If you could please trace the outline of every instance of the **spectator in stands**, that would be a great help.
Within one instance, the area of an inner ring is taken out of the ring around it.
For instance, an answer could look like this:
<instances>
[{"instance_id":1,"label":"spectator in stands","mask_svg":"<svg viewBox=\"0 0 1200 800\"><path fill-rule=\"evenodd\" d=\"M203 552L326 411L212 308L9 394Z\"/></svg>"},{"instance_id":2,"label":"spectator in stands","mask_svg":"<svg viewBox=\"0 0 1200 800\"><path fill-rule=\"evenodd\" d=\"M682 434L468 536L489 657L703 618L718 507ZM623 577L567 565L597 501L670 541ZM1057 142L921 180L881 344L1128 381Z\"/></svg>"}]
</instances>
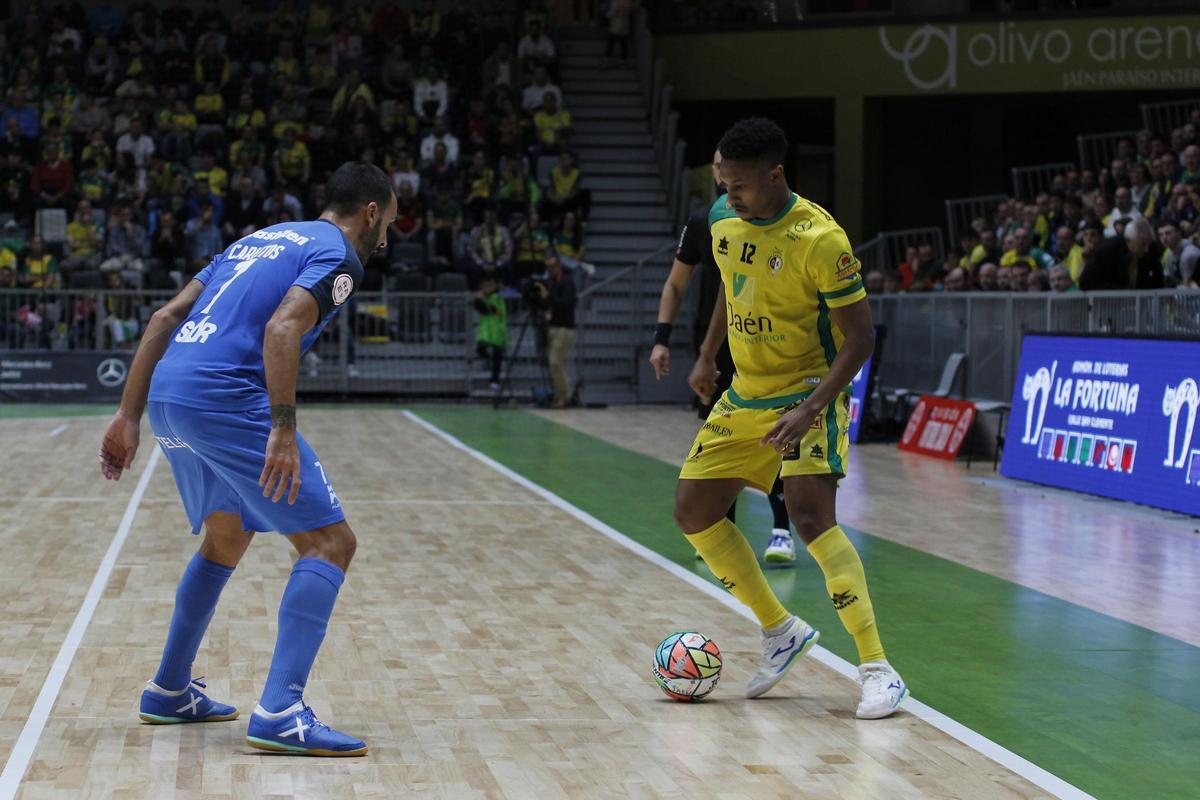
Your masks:
<instances>
[{"instance_id":1,"label":"spectator in stands","mask_svg":"<svg viewBox=\"0 0 1200 800\"><path fill-rule=\"evenodd\" d=\"M520 281L528 277L545 271L546 263L552 252L550 236L543 226L536 206L530 205L526 213L516 212L511 215L510 223L516 251L516 279Z\"/></svg>"},{"instance_id":2,"label":"spectator in stands","mask_svg":"<svg viewBox=\"0 0 1200 800\"><path fill-rule=\"evenodd\" d=\"M1179 183L1188 183L1196 181L1200 181L1200 145L1194 144L1190 144L1183 150L1182 157L1182 170L1179 176Z\"/></svg>"},{"instance_id":3,"label":"spectator in stands","mask_svg":"<svg viewBox=\"0 0 1200 800\"><path fill-rule=\"evenodd\" d=\"M1133 203L1131 190L1126 187L1117 188L1114 194L1114 207L1105 228L1105 237L1117 236L1116 224L1120 221L1127 222L1142 215Z\"/></svg>"},{"instance_id":4,"label":"spectator in stands","mask_svg":"<svg viewBox=\"0 0 1200 800\"><path fill-rule=\"evenodd\" d=\"M864 284L866 292L870 295L881 295L885 293L885 277L883 272L877 269L873 269L864 277Z\"/></svg>"},{"instance_id":5,"label":"spectator in stands","mask_svg":"<svg viewBox=\"0 0 1200 800\"><path fill-rule=\"evenodd\" d=\"M1050 279L1047 270L1040 270L1026 274L1026 292L1047 292L1050 288ZM1018 271L1025 269L1025 265L1014 265L1014 279Z\"/></svg>"},{"instance_id":6,"label":"spectator in stands","mask_svg":"<svg viewBox=\"0 0 1200 800\"><path fill-rule=\"evenodd\" d=\"M896 267L901 277L901 288L906 291L912 283L916 268L918 265L918 252L915 245L908 245L905 250L905 260Z\"/></svg>"},{"instance_id":7,"label":"spectator in stands","mask_svg":"<svg viewBox=\"0 0 1200 800\"><path fill-rule=\"evenodd\" d=\"M90 92L102 96L109 95L115 87L116 73L118 64L117 55L109 45L108 37L98 35L93 42L92 46L87 55L84 66L84 89Z\"/></svg>"},{"instance_id":8,"label":"spectator in stands","mask_svg":"<svg viewBox=\"0 0 1200 800\"><path fill-rule=\"evenodd\" d=\"M428 163L434 161L436 145L443 145L446 150L446 160L451 164L457 164L459 157L459 141L453 134L448 131L446 121L444 117L439 116L434 120L432 132L422 140L420 147L420 157L422 162Z\"/></svg>"},{"instance_id":9,"label":"spectator in stands","mask_svg":"<svg viewBox=\"0 0 1200 800\"><path fill-rule=\"evenodd\" d=\"M439 74L436 64L431 61L425 65L421 76L413 85L413 98L412 107L419 117L421 121L427 123L432 120L442 119L444 131L444 118L449 109L449 90L445 81Z\"/></svg>"},{"instance_id":10,"label":"spectator in stands","mask_svg":"<svg viewBox=\"0 0 1200 800\"><path fill-rule=\"evenodd\" d=\"M524 212L528 207L538 205L540 200L540 191L537 185L525 172L523 162L518 158L509 158L497 195L500 203L500 216L506 218L519 211Z\"/></svg>"},{"instance_id":11,"label":"spectator in stands","mask_svg":"<svg viewBox=\"0 0 1200 800\"><path fill-rule=\"evenodd\" d=\"M409 93L413 87L413 75L411 63L405 56L403 43L397 40L392 40L391 49L383 61L380 76L380 83L384 96L394 100Z\"/></svg>"},{"instance_id":12,"label":"spectator in stands","mask_svg":"<svg viewBox=\"0 0 1200 800\"><path fill-rule=\"evenodd\" d=\"M633 9L633 0L611 0L608 7L608 35L604 60L601 66L612 66L625 63L628 58L628 50ZM615 60L617 46L621 51L619 60Z\"/></svg>"},{"instance_id":13,"label":"spectator in stands","mask_svg":"<svg viewBox=\"0 0 1200 800\"><path fill-rule=\"evenodd\" d=\"M501 87L510 88L520 85L520 79L521 71L519 63L512 53L508 41L500 41L483 65L483 81L485 87Z\"/></svg>"},{"instance_id":14,"label":"spectator in stands","mask_svg":"<svg viewBox=\"0 0 1200 800\"><path fill-rule=\"evenodd\" d=\"M1181 184L1173 186L1169 204L1165 207L1160 217L1163 221L1172 222L1184 230L1195 227L1200 214L1200 195L1197 190L1197 184Z\"/></svg>"},{"instance_id":15,"label":"spectator in stands","mask_svg":"<svg viewBox=\"0 0 1200 800\"><path fill-rule=\"evenodd\" d=\"M145 229L134 220L132 207L125 205L115 209L108 228L108 238L105 250L105 259L99 266L100 270L105 272L112 271L132 273L136 275L143 272L145 268L144 260L148 254L148 244Z\"/></svg>"},{"instance_id":16,"label":"spectator in stands","mask_svg":"<svg viewBox=\"0 0 1200 800\"><path fill-rule=\"evenodd\" d=\"M1084 262L1083 249L1075 240L1075 232L1069 227L1063 226L1057 229L1055 239L1055 254L1059 264L1063 265L1067 269L1072 282L1076 281L1083 267Z\"/></svg>"},{"instance_id":17,"label":"spectator in stands","mask_svg":"<svg viewBox=\"0 0 1200 800\"><path fill-rule=\"evenodd\" d=\"M498 222L495 207L489 206L485 209L482 222L472 229L467 251L472 267L472 276L477 280L498 280L509 285L513 284L512 258L513 254L513 244L510 231Z\"/></svg>"},{"instance_id":18,"label":"spectator in stands","mask_svg":"<svg viewBox=\"0 0 1200 800\"><path fill-rule=\"evenodd\" d=\"M215 206L209 198L201 201L198 215L191 218L186 222L185 231L189 271L193 274L204 268L214 256L224 250L224 243L215 213Z\"/></svg>"},{"instance_id":19,"label":"spectator in stands","mask_svg":"<svg viewBox=\"0 0 1200 800\"><path fill-rule=\"evenodd\" d=\"M584 237L583 225L579 222L578 217L574 212L568 211L563 216L558 230L553 239L554 252L567 270L572 271L579 270L589 278L595 274L596 268L593 264L585 260L587 253Z\"/></svg>"},{"instance_id":20,"label":"spectator in stands","mask_svg":"<svg viewBox=\"0 0 1200 800\"><path fill-rule=\"evenodd\" d=\"M978 252L980 259L982 259L984 255L979 245L979 234L972 228L968 228L960 234L959 243L959 248L960 254L957 260L956 266L960 266L969 272L976 262L972 262L972 257Z\"/></svg>"},{"instance_id":21,"label":"spectator in stands","mask_svg":"<svg viewBox=\"0 0 1200 800\"><path fill-rule=\"evenodd\" d=\"M429 261L436 271L451 267L455 260L454 246L461 232L463 221L463 216L461 208L453 196L450 185L440 184L436 188L433 201L429 205L426 215L426 249L429 256Z\"/></svg>"},{"instance_id":22,"label":"spectator in stands","mask_svg":"<svg viewBox=\"0 0 1200 800\"><path fill-rule=\"evenodd\" d=\"M948 272L943 284L944 291L949 292L962 292L968 290L968 275L966 269L960 266L956 266Z\"/></svg>"},{"instance_id":23,"label":"spectator in stands","mask_svg":"<svg viewBox=\"0 0 1200 800\"><path fill-rule=\"evenodd\" d=\"M286 214L292 220L301 219L303 215L302 207L298 198L286 190L285 185L276 182L272 187L270 196L263 203L263 213L269 217L277 217L282 214Z\"/></svg>"},{"instance_id":24,"label":"spectator in stands","mask_svg":"<svg viewBox=\"0 0 1200 800\"><path fill-rule=\"evenodd\" d=\"M105 322L112 346L117 348L132 347L138 335L139 323L137 316L138 301L136 297L126 293L131 287L124 282L120 273L115 271L106 274L106 289L121 294L105 294Z\"/></svg>"},{"instance_id":25,"label":"spectator in stands","mask_svg":"<svg viewBox=\"0 0 1200 800\"><path fill-rule=\"evenodd\" d=\"M144 132L142 118L135 116L130 119L128 131L121 135L117 142L116 153L120 156L126 156L131 160L134 167L144 172L155 149L155 144L152 138Z\"/></svg>"},{"instance_id":26,"label":"spectator in stands","mask_svg":"<svg viewBox=\"0 0 1200 800\"><path fill-rule=\"evenodd\" d=\"M225 237L231 240L247 235L259 227L263 214L263 201L260 193L249 176L243 176L234 191L225 199L222 226Z\"/></svg>"},{"instance_id":27,"label":"spectator in stands","mask_svg":"<svg viewBox=\"0 0 1200 800\"><path fill-rule=\"evenodd\" d=\"M296 132L288 127L283 133L282 139L273 156L273 164L274 176L277 182L292 186L305 184L310 180L312 161L307 146L296 138Z\"/></svg>"},{"instance_id":28,"label":"spectator in stands","mask_svg":"<svg viewBox=\"0 0 1200 800\"><path fill-rule=\"evenodd\" d=\"M152 260L147 275L147 284L149 288L174 288L174 283L169 274L175 272L182 274L187 268L187 243L181 224L170 210L164 209L157 214L157 226L153 236L151 251Z\"/></svg>"},{"instance_id":29,"label":"spectator in stands","mask_svg":"<svg viewBox=\"0 0 1200 800\"><path fill-rule=\"evenodd\" d=\"M1029 280L1030 276L1034 271L1027 261L1016 261L1010 265L1010 290L1015 292L1026 291L1029 286Z\"/></svg>"},{"instance_id":30,"label":"spectator in stands","mask_svg":"<svg viewBox=\"0 0 1200 800\"><path fill-rule=\"evenodd\" d=\"M61 156L58 146L50 143L43 149L43 158L34 169L31 178L31 189L39 205L44 208L68 208L75 188L75 179L74 170L70 162Z\"/></svg>"},{"instance_id":31,"label":"spectator in stands","mask_svg":"<svg viewBox=\"0 0 1200 800\"><path fill-rule=\"evenodd\" d=\"M1057 293L1068 292L1077 292L1079 291L1072 277L1068 268L1065 264L1060 263L1053 266L1049 272L1049 284L1052 290Z\"/></svg>"},{"instance_id":32,"label":"spectator in stands","mask_svg":"<svg viewBox=\"0 0 1200 800\"><path fill-rule=\"evenodd\" d=\"M448 160L448 151L445 143L439 142L434 146L433 155L433 161L422 170L420 183L424 190L426 197L432 197L440 187L446 187L453 193L457 191L459 183L459 173L457 167Z\"/></svg>"},{"instance_id":33,"label":"spectator in stands","mask_svg":"<svg viewBox=\"0 0 1200 800\"><path fill-rule=\"evenodd\" d=\"M1051 257L1041 249L1032 245L1030 229L1023 226L1015 230L1013 236L1013 247L1002 255L1000 262L1001 266L1011 265L1021 263L1027 265L1031 270L1046 269L1053 263Z\"/></svg>"},{"instance_id":34,"label":"spectator in stands","mask_svg":"<svg viewBox=\"0 0 1200 800\"><path fill-rule=\"evenodd\" d=\"M485 153L481 150L474 153L471 164L468 168L464 178L464 190L466 194L464 204L470 213L472 222L477 223L483 218L485 209L492 204L496 181L494 169L488 164Z\"/></svg>"},{"instance_id":35,"label":"spectator in stands","mask_svg":"<svg viewBox=\"0 0 1200 800\"><path fill-rule=\"evenodd\" d=\"M21 262L21 268L18 274L18 282L22 287L30 289L55 289L60 288L60 284L56 260L46 248L42 236L34 235L30 240L28 248Z\"/></svg>"},{"instance_id":36,"label":"spectator in stands","mask_svg":"<svg viewBox=\"0 0 1200 800\"><path fill-rule=\"evenodd\" d=\"M1012 279L1012 267L1009 265L1002 265L997 267L996 276L996 290L1005 292L1014 291Z\"/></svg>"},{"instance_id":37,"label":"spectator in stands","mask_svg":"<svg viewBox=\"0 0 1200 800\"><path fill-rule=\"evenodd\" d=\"M913 267L913 278L907 289L911 291L931 291L937 283L941 283L944 276L943 266L936 261L932 245L928 243L921 243L916 248L916 263Z\"/></svg>"},{"instance_id":38,"label":"spectator in stands","mask_svg":"<svg viewBox=\"0 0 1200 800\"><path fill-rule=\"evenodd\" d=\"M982 263L977 269L978 285L979 291L991 292L999 290L998 281L998 266L994 263L989 261Z\"/></svg>"},{"instance_id":39,"label":"spectator in stands","mask_svg":"<svg viewBox=\"0 0 1200 800\"><path fill-rule=\"evenodd\" d=\"M423 243L424 239L423 234L425 222L425 209L411 182L403 181L398 184L397 195L397 215L391 229L401 241Z\"/></svg>"},{"instance_id":40,"label":"spectator in stands","mask_svg":"<svg viewBox=\"0 0 1200 800\"><path fill-rule=\"evenodd\" d=\"M561 89L549 80L549 74L545 67L540 66L535 69L532 83L524 88L522 95L522 109L531 114L542 107L545 96L548 92L554 95L558 104L562 106L562 98Z\"/></svg>"},{"instance_id":41,"label":"spectator in stands","mask_svg":"<svg viewBox=\"0 0 1200 800\"><path fill-rule=\"evenodd\" d=\"M82 270L94 270L98 268L105 242L104 233L93 217L92 203L86 198L78 202L74 219L68 224L67 228L62 271L66 273Z\"/></svg>"},{"instance_id":42,"label":"spectator in stands","mask_svg":"<svg viewBox=\"0 0 1200 800\"><path fill-rule=\"evenodd\" d=\"M574 157L569 151L564 150L559 156L559 161L551 170L550 181L545 196L544 204L546 217L553 222L559 219L568 211L576 212L580 218L587 218L590 206L590 192L581 188L581 172L575 164Z\"/></svg>"},{"instance_id":43,"label":"spectator in stands","mask_svg":"<svg viewBox=\"0 0 1200 800\"><path fill-rule=\"evenodd\" d=\"M1079 281L1079 289L1086 291L1112 289L1155 289L1163 287L1162 248L1154 240L1152 228L1144 218L1135 218L1125 228L1123 236L1106 239L1099 244L1086 262Z\"/></svg>"},{"instance_id":44,"label":"spectator in stands","mask_svg":"<svg viewBox=\"0 0 1200 800\"><path fill-rule=\"evenodd\" d=\"M534 72L539 66L547 68L553 67L556 56L556 49L552 40L545 34L541 23L534 21L529 27L528 33L523 36L518 43L517 54L526 72Z\"/></svg>"},{"instance_id":45,"label":"spectator in stands","mask_svg":"<svg viewBox=\"0 0 1200 800\"><path fill-rule=\"evenodd\" d=\"M1147 210L1151 199L1151 192L1152 186L1146 165L1141 162L1135 162L1130 170L1130 185L1129 189L1133 205L1142 216L1150 215Z\"/></svg>"},{"instance_id":46,"label":"spectator in stands","mask_svg":"<svg viewBox=\"0 0 1200 800\"><path fill-rule=\"evenodd\" d=\"M1165 249L1163 265L1164 281L1167 287L1178 286L1192 288L1200 287L1200 272L1197 268L1200 263L1200 248L1190 240L1183 238L1178 225L1167 221L1159 229L1159 238Z\"/></svg>"},{"instance_id":47,"label":"spectator in stands","mask_svg":"<svg viewBox=\"0 0 1200 800\"><path fill-rule=\"evenodd\" d=\"M901 283L901 276L897 270L888 270L884 276L884 294L895 294L902 292Z\"/></svg>"},{"instance_id":48,"label":"spectator in stands","mask_svg":"<svg viewBox=\"0 0 1200 800\"><path fill-rule=\"evenodd\" d=\"M534 115L534 123L537 139L534 151L535 158L543 154L557 154L567 147L569 138L573 130L573 121L570 113L559 106L555 96L551 91L544 94L542 106Z\"/></svg>"},{"instance_id":49,"label":"spectator in stands","mask_svg":"<svg viewBox=\"0 0 1200 800\"><path fill-rule=\"evenodd\" d=\"M494 393L501 389L500 374L507 343L507 308L504 300L500 294L500 283L494 279L484 278L474 298L473 305L479 316L476 331L476 354L490 365L490 378L489 387Z\"/></svg>"},{"instance_id":50,"label":"spectator in stands","mask_svg":"<svg viewBox=\"0 0 1200 800\"><path fill-rule=\"evenodd\" d=\"M418 194L421 187L421 177L414 167L411 154L407 149L401 149L391 170L391 177L394 188L398 196L402 190L402 185L407 183L414 194Z\"/></svg>"},{"instance_id":51,"label":"spectator in stands","mask_svg":"<svg viewBox=\"0 0 1200 800\"><path fill-rule=\"evenodd\" d=\"M523 147L523 141L530 124L527 117L523 117L518 114L508 94L501 94L496 102L496 106L493 116L495 136L495 148L499 155L509 157L519 157Z\"/></svg>"}]
</instances>

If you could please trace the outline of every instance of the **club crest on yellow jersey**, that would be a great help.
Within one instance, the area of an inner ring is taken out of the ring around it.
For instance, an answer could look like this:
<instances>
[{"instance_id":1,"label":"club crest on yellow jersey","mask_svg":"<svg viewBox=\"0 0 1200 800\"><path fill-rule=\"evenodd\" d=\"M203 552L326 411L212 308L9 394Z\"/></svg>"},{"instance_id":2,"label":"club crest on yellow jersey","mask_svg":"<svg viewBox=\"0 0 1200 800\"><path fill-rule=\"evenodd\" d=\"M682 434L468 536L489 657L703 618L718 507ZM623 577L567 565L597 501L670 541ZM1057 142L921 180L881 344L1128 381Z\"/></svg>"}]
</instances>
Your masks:
<instances>
[{"instance_id":1,"label":"club crest on yellow jersey","mask_svg":"<svg viewBox=\"0 0 1200 800\"><path fill-rule=\"evenodd\" d=\"M784 261L782 253L777 247L772 254L768 261L768 266L770 270L770 274L773 276L779 272L784 266Z\"/></svg>"}]
</instances>

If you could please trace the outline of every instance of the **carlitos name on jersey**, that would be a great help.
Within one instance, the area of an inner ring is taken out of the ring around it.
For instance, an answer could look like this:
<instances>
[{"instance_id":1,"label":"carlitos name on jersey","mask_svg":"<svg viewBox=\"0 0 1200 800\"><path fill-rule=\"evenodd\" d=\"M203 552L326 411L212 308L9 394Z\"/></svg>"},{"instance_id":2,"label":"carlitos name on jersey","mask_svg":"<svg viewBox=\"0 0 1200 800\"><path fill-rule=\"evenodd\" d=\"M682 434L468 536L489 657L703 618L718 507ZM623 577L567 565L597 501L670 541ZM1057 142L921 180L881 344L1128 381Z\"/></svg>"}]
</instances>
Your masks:
<instances>
[{"instance_id":1,"label":"carlitos name on jersey","mask_svg":"<svg viewBox=\"0 0 1200 800\"><path fill-rule=\"evenodd\" d=\"M209 322L210 316L205 316L195 321L190 320L184 323L174 338L174 342L185 343L205 343L209 337L219 329L217 325Z\"/></svg>"}]
</instances>

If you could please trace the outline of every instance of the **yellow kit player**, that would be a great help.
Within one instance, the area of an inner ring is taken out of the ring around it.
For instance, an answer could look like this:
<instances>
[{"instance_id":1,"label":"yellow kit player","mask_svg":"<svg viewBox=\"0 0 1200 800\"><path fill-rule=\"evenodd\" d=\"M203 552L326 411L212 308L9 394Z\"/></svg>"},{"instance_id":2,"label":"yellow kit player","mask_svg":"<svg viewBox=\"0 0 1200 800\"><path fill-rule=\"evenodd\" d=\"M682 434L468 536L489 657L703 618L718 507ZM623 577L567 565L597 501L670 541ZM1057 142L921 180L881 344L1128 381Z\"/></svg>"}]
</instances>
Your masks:
<instances>
[{"instance_id":1,"label":"yellow kit player","mask_svg":"<svg viewBox=\"0 0 1200 800\"><path fill-rule=\"evenodd\" d=\"M732 386L716 401L682 468L676 494L675 521L726 588L756 614L763 629L763 660L746 688L746 697L762 696L818 641L819 633L783 607L767 582L748 540L724 514L745 485L769 492L777 473L781 475L788 512L797 532L824 573L830 598L859 651L862 698L856 713L859 718L881 718L892 714L909 693L904 681L886 659L877 629L862 563L854 547L836 521L835 498L839 478L847 473L849 383L873 351L873 327L858 263L845 234L826 211L790 191L782 166L788 146L780 126L765 118L749 118L731 127L720 140L720 177L728 192L713 204L708 217L714 255L723 285L689 384L707 402L719 377L713 356L727 336L735 368Z\"/></svg>"}]
</instances>

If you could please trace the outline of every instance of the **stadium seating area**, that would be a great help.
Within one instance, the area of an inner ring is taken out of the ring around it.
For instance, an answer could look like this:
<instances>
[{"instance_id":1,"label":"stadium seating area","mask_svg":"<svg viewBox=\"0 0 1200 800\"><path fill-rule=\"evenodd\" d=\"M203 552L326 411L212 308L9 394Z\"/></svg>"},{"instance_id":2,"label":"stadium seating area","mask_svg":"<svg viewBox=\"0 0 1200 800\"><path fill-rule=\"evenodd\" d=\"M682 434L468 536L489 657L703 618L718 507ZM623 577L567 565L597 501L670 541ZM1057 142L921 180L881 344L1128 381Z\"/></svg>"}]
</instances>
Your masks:
<instances>
[{"instance_id":1,"label":"stadium seating area","mask_svg":"<svg viewBox=\"0 0 1200 800\"><path fill-rule=\"evenodd\" d=\"M1115 289L1200 288L1200 112L1197 108L1186 123L1165 131L1140 130L1135 138L1116 138L1106 165L1097 170L1074 168L1044 173L1027 197L1007 197L973 219L940 262L929 243L913 242L902 262L875 270L867 279L868 290L877 293L932 291L1076 291L1089 285L1084 273L1090 266L1120 256L1126 227L1139 217L1147 222L1150 240L1146 272L1122 282L1107 280L1091 287Z\"/></svg>"},{"instance_id":2,"label":"stadium seating area","mask_svg":"<svg viewBox=\"0 0 1200 800\"><path fill-rule=\"evenodd\" d=\"M387 255L368 263L367 289L463 289L490 272L511 285L552 258L579 255L589 202L570 148L571 116L555 83L558 46L551 35L546 3L533 0L517 15L465 3L407 3L337 4L324 0L228 6L209 0L196 4L23 4L5 28L0 91L0 289L173 289L247 230L292 219L314 217L322 209L325 177L345 160L368 159L390 172L400 204Z\"/></svg>"}]
</instances>

